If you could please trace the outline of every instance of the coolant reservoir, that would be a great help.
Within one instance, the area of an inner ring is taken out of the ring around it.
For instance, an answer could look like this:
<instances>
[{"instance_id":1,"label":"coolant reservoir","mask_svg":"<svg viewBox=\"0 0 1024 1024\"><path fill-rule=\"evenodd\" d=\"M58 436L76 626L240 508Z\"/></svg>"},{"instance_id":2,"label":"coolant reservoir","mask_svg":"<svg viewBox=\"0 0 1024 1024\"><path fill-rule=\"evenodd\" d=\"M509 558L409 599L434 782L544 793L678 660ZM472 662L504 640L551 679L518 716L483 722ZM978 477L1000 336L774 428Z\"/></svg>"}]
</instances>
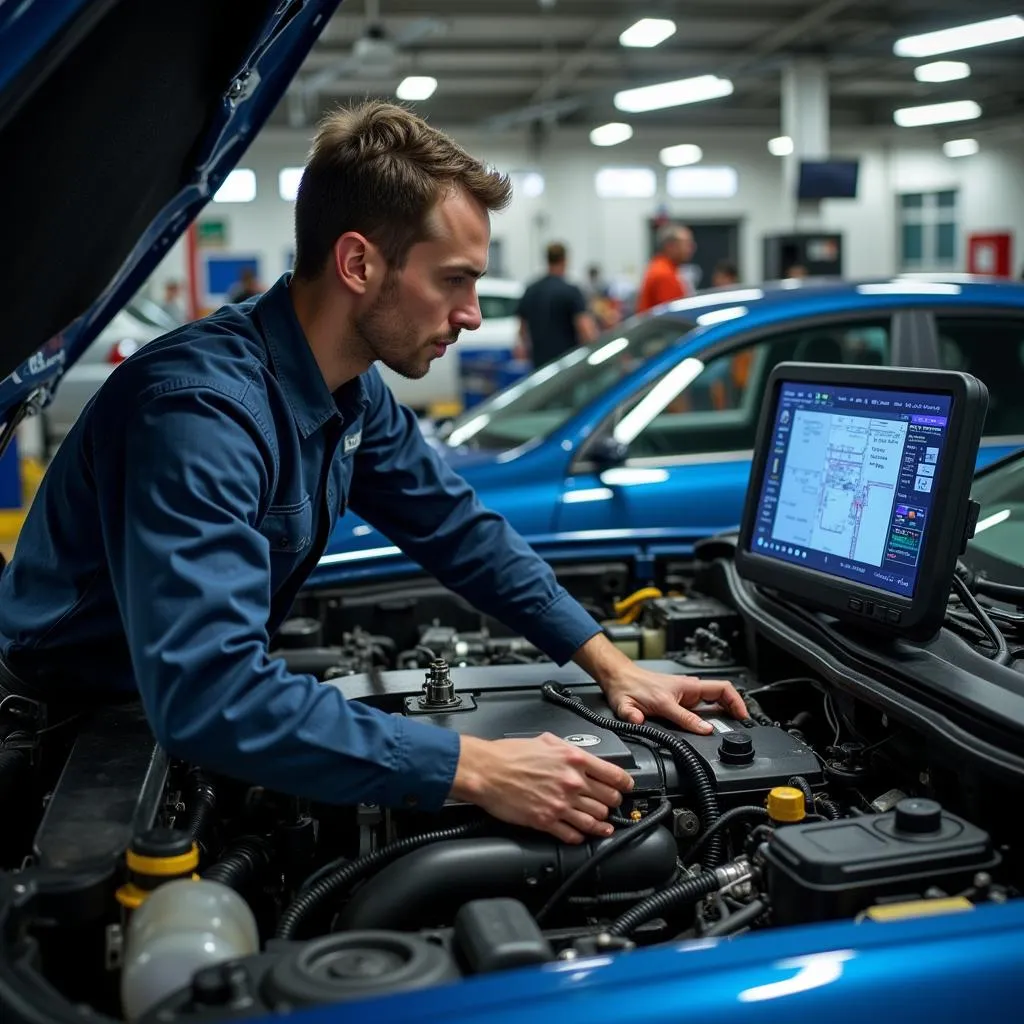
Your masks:
<instances>
[{"instance_id":1,"label":"coolant reservoir","mask_svg":"<svg viewBox=\"0 0 1024 1024\"><path fill-rule=\"evenodd\" d=\"M127 929L121 984L122 1009L127 1019L134 1020L166 996L188 985L197 970L229 960L257 953L259 949L258 929L252 911L235 891L220 883L204 880L176 880L155 889L133 914Z\"/></svg>"}]
</instances>

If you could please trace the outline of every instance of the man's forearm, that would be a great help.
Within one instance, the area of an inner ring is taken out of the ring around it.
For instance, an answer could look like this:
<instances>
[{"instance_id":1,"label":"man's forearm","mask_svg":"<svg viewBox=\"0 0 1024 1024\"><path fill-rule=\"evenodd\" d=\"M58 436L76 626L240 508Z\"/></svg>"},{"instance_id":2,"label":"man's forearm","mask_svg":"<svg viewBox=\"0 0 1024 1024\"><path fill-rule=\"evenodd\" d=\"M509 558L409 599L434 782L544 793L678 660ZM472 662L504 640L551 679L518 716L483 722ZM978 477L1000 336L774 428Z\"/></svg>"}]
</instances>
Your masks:
<instances>
[{"instance_id":1,"label":"man's forearm","mask_svg":"<svg viewBox=\"0 0 1024 1024\"><path fill-rule=\"evenodd\" d=\"M602 687L635 669L636 665L602 633L597 633L580 646L571 659L597 681Z\"/></svg>"}]
</instances>

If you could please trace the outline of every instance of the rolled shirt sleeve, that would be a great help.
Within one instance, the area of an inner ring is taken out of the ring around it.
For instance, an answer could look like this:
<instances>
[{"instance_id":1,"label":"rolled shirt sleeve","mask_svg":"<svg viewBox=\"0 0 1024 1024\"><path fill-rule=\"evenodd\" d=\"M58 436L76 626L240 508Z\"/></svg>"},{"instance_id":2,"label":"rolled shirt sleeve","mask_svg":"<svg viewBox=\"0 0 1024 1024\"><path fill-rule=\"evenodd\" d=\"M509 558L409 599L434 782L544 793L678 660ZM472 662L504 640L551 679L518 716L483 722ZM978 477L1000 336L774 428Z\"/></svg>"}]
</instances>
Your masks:
<instances>
[{"instance_id":1,"label":"rolled shirt sleeve","mask_svg":"<svg viewBox=\"0 0 1024 1024\"><path fill-rule=\"evenodd\" d=\"M269 437L240 399L209 388L184 386L145 397L108 455L96 452L97 488L124 498L106 505L102 525L114 589L141 698L159 742L169 753L221 773L284 792L332 803L440 806L451 789L460 751L457 733L346 700L337 688L288 671L283 661L269 658L267 624L270 601L270 544L258 529L274 465Z\"/></svg>"},{"instance_id":2,"label":"rolled shirt sleeve","mask_svg":"<svg viewBox=\"0 0 1024 1024\"><path fill-rule=\"evenodd\" d=\"M448 587L528 639L559 664L565 664L585 641L600 631L599 623L556 582L554 573L502 516L483 507L471 487L442 460L424 439L411 411L397 403L374 370L366 376L370 403L354 470L350 507Z\"/></svg>"}]
</instances>

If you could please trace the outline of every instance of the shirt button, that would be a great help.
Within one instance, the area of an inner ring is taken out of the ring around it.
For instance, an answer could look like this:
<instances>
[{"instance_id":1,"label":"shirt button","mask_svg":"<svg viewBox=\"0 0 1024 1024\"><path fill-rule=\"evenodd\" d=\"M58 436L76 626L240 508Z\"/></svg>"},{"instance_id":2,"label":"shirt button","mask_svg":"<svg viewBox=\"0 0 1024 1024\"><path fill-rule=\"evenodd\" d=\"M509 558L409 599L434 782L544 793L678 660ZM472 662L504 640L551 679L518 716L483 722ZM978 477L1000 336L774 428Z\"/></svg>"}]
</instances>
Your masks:
<instances>
[{"instance_id":1,"label":"shirt button","mask_svg":"<svg viewBox=\"0 0 1024 1024\"><path fill-rule=\"evenodd\" d=\"M418 797L413 794L406 794L403 799L406 806L410 807L414 807L418 805Z\"/></svg>"}]
</instances>

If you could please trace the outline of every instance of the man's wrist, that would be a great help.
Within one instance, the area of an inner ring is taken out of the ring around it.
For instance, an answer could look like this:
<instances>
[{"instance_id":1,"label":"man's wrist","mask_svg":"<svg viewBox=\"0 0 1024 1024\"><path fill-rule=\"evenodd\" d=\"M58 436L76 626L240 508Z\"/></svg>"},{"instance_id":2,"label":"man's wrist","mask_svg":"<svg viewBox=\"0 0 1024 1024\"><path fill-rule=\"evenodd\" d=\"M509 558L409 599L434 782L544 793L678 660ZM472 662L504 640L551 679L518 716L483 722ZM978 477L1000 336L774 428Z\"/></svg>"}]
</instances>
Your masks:
<instances>
[{"instance_id":1,"label":"man's wrist","mask_svg":"<svg viewBox=\"0 0 1024 1024\"><path fill-rule=\"evenodd\" d=\"M635 664L602 633L598 633L588 639L573 655L573 661L593 678L603 689L620 680L631 671L635 669Z\"/></svg>"},{"instance_id":2,"label":"man's wrist","mask_svg":"<svg viewBox=\"0 0 1024 1024\"><path fill-rule=\"evenodd\" d=\"M450 798L460 801L477 804L484 794L489 776L488 766L491 759L490 743L476 737L462 735L460 739L460 750L455 775L450 792Z\"/></svg>"}]
</instances>

